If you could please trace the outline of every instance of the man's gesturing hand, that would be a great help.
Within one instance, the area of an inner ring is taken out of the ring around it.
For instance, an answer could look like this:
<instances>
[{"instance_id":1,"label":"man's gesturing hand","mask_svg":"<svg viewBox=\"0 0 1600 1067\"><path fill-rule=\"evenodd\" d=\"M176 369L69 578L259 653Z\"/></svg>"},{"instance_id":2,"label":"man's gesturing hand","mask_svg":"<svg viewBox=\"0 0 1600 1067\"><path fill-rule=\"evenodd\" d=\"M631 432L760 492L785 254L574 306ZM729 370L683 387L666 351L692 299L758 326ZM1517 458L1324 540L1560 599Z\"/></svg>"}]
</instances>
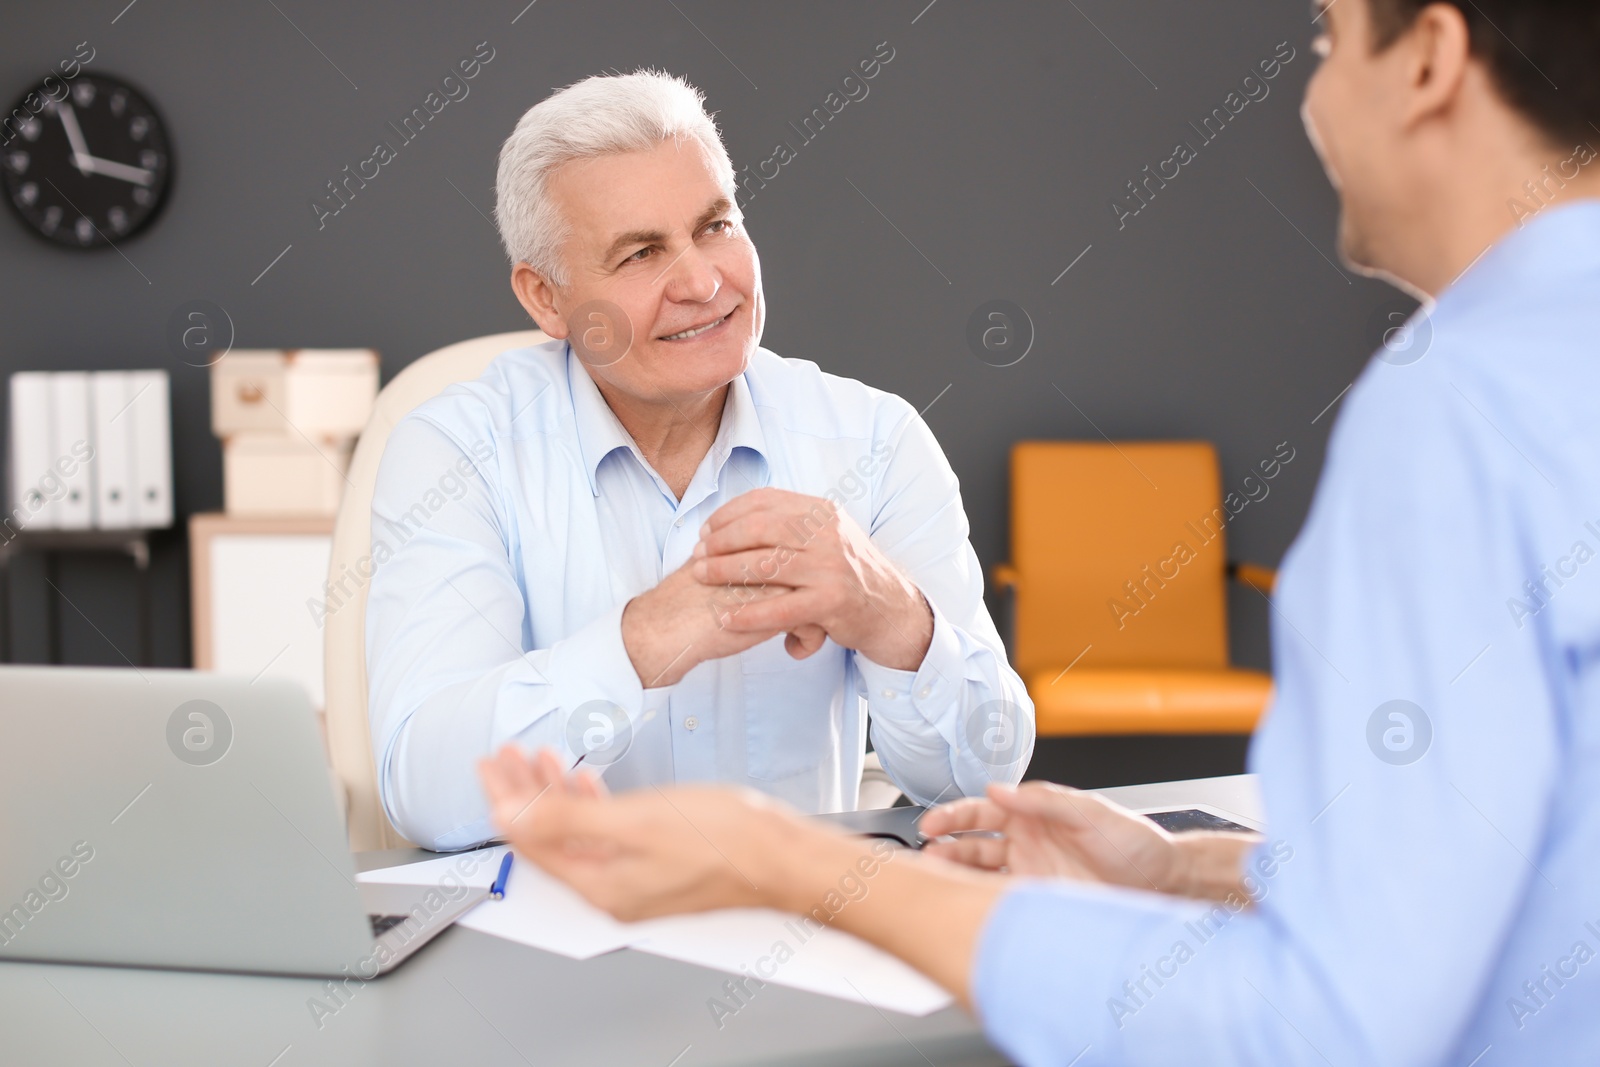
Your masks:
<instances>
[{"instance_id":1,"label":"man's gesturing hand","mask_svg":"<svg viewBox=\"0 0 1600 1067\"><path fill-rule=\"evenodd\" d=\"M491 759L479 760L478 772L488 796L493 824L518 853L573 887L592 903L625 921L725 907L768 905L785 879L770 872L765 853L783 850L792 839L811 829L772 801L753 792L720 787L645 788L611 798L593 776L567 774L557 756L547 748L531 759L509 744Z\"/></svg>"},{"instance_id":2,"label":"man's gesturing hand","mask_svg":"<svg viewBox=\"0 0 1600 1067\"><path fill-rule=\"evenodd\" d=\"M789 632L788 650L798 658L810 652L801 632L809 625L819 627L839 645L859 651L882 666L904 670L918 669L932 639L933 613L919 590L881 553L862 529L847 515L825 499L769 488L747 492L715 511L705 526L692 563L694 576L704 584L754 588L781 587L779 595L751 599L730 613L726 626L733 631L755 633Z\"/></svg>"},{"instance_id":3,"label":"man's gesturing hand","mask_svg":"<svg viewBox=\"0 0 1600 1067\"><path fill-rule=\"evenodd\" d=\"M1196 832L1174 835L1149 820L1095 794L1045 782L1029 782L1016 787L992 784L984 798L967 798L936 807L922 817L919 828L931 838L969 831L991 831L991 836L977 835L931 841L924 851L965 865L1025 876L1067 877L1212 900L1251 895L1243 883L1244 859L1260 839L1256 833Z\"/></svg>"},{"instance_id":4,"label":"man's gesturing hand","mask_svg":"<svg viewBox=\"0 0 1600 1067\"><path fill-rule=\"evenodd\" d=\"M929 842L924 851L976 867L1005 870L1015 875L1073 878L1170 893L1181 892L1179 864L1173 836L1156 824L1093 794L1049 783L1030 782L1018 787L990 785L987 796L961 799L932 809L920 820L920 831L932 838L968 831L998 831L999 837L971 836Z\"/></svg>"}]
</instances>

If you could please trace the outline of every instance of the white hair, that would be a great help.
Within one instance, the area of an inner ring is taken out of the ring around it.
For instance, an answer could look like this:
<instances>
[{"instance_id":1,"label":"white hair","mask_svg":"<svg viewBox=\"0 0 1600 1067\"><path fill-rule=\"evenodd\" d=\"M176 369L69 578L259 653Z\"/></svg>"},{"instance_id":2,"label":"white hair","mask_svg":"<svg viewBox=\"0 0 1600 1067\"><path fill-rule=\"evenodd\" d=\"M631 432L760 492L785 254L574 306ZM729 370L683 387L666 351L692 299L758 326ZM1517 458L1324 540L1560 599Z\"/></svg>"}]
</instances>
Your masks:
<instances>
[{"instance_id":1,"label":"white hair","mask_svg":"<svg viewBox=\"0 0 1600 1067\"><path fill-rule=\"evenodd\" d=\"M692 138L700 144L719 183L733 199L734 171L716 124L704 108L702 92L685 80L661 71L641 70L628 74L591 76L556 92L525 112L501 149L497 175L495 219L511 263L525 261L554 285L567 285L567 272L558 252L571 230L548 193L549 177L565 163L613 153L653 149L665 141Z\"/></svg>"}]
</instances>

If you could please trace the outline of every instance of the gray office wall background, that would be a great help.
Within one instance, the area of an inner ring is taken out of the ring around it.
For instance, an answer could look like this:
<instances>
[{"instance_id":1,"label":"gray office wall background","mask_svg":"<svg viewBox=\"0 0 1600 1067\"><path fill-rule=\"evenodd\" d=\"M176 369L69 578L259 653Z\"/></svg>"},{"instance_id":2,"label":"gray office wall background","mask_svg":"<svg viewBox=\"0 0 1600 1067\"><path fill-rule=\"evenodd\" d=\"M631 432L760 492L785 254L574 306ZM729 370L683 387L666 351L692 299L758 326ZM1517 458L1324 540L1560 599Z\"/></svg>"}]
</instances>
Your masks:
<instances>
[{"instance_id":1,"label":"gray office wall background","mask_svg":"<svg viewBox=\"0 0 1600 1067\"><path fill-rule=\"evenodd\" d=\"M0 221L0 370L165 367L172 375L177 505L181 516L222 506L220 447L209 432L207 373L177 360L165 337L173 310L201 298L227 309L240 347L376 346L386 380L426 351L471 336L526 327L490 220L497 150L521 112L553 89L596 72L658 66L700 85L747 180L743 194L770 304L765 346L902 395L924 412L960 478L977 554L987 566L1006 557L1007 447L1020 438L1205 438L1217 443L1230 490L1285 441L1296 456L1230 527L1232 556L1277 565L1305 517L1340 396L1378 341L1385 313L1410 303L1342 266L1335 251L1336 201L1300 126L1300 95L1315 66L1310 15L1301 0L1129 0L741 3L694 0L394 2L102 0L11 6L3 18L0 88L9 102L86 40L96 53L89 68L140 86L165 116L176 157L175 183L161 219L117 250L75 254L45 245L11 217ZM67 662L119 664L136 649L133 569L118 558L72 557L59 567L61 645ZM154 650L161 665L188 663L187 555L181 529L156 540ZM1033 326L1031 350L1011 367L980 359L968 341L969 319L993 299L1020 306ZM12 593L16 659L42 659L48 586L37 560L20 561ZM393 129L481 45L494 55L409 143ZM1268 606L1253 592L1231 596L1235 658L1265 666ZM382 140L397 153L335 216L311 206ZM872 79L846 81L862 61L886 55ZM1099 521L1098 502L1084 499L1077 522Z\"/></svg>"}]
</instances>

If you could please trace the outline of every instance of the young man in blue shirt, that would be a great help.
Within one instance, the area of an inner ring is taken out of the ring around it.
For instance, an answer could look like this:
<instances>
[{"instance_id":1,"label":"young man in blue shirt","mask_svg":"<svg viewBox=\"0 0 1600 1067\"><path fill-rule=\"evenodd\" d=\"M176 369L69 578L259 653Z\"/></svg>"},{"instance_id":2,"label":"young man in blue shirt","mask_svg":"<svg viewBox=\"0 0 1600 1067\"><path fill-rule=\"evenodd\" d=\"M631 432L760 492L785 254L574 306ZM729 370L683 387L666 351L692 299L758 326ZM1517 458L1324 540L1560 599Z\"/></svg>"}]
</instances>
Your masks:
<instances>
[{"instance_id":1,"label":"young man in blue shirt","mask_svg":"<svg viewBox=\"0 0 1600 1067\"><path fill-rule=\"evenodd\" d=\"M976 1009L994 1043L1021 1064L1550 1064L1592 1060L1600 1044L1600 481L1600 167L1591 166L1600 137L1600 7L1572 2L1336 0L1318 9L1320 66L1306 91L1305 123L1343 202L1340 243L1347 260L1426 299L1410 329L1431 331L1431 346L1373 360L1344 400L1312 510L1281 571L1274 612L1276 700L1251 749L1270 827L1267 839L1198 834L1176 838L1092 796L1051 786L998 787L928 814L924 831L995 830L999 838L963 837L931 849L960 864L914 855L873 866L869 892L832 921L912 962ZM606 799L591 779L566 779L548 754L531 764L510 750L482 768L499 826L521 851L601 905L627 917L750 903L807 912L867 850L763 802L708 789Z\"/></svg>"}]
</instances>

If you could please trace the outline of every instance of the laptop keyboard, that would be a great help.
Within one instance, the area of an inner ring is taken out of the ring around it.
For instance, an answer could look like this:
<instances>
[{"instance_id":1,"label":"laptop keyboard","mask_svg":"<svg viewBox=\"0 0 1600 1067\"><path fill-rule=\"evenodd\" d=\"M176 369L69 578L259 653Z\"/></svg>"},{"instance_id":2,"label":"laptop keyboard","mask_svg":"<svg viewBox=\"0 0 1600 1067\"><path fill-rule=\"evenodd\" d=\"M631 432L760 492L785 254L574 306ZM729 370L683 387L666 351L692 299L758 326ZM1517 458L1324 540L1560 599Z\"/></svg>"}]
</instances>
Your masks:
<instances>
[{"instance_id":1,"label":"laptop keyboard","mask_svg":"<svg viewBox=\"0 0 1600 1067\"><path fill-rule=\"evenodd\" d=\"M404 915L368 915L374 938L380 937L389 930L405 921L410 916Z\"/></svg>"}]
</instances>

